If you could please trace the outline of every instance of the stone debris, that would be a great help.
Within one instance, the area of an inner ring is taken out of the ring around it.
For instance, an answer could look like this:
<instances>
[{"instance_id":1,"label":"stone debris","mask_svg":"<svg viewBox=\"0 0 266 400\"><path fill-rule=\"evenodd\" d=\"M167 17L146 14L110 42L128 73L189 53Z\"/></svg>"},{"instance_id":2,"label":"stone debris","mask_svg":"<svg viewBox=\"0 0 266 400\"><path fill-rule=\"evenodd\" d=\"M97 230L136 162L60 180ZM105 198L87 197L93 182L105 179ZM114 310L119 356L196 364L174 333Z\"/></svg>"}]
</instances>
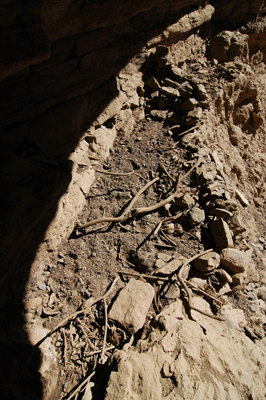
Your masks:
<instances>
[{"instance_id":1,"label":"stone debris","mask_svg":"<svg viewBox=\"0 0 266 400\"><path fill-rule=\"evenodd\" d=\"M143 327L146 319L147 314L152 302L154 297L154 291L153 287L149 284L144 282L133 279L131 279L127 285L120 291L117 298L111 308L109 314L109 318L117 322L123 326L126 330L132 334L136 332Z\"/></svg>"},{"instance_id":2,"label":"stone debris","mask_svg":"<svg viewBox=\"0 0 266 400\"><path fill-rule=\"evenodd\" d=\"M204 210L199 208L200 207L193 207L189 212L189 219L190 223L192 226L197 225L203 222L204 222L205 218L205 214Z\"/></svg>"},{"instance_id":3,"label":"stone debris","mask_svg":"<svg viewBox=\"0 0 266 400\"><path fill-rule=\"evenodd\" d=\"M221 252L220 254L221 258L221 265L222 265L227 269L233 272L234 273L244 272L246 268L246 261L245 256L240 250L232 248L224 248Z\"/></svg>"},{"instance_id":4,"label":"stone debris","mask_svg":"<svg viewBox=\"0 0 266 400\"><path fill-rule=\"evenodd\" d=\"M234 244L231 232L227 223L222 219L217 219L213 221L211 226L216 245L219 249L220 248L234 247Z\"/></svg>"},{"instance_id":5,"label":"stone debris","mask_svg":"<svg viewBox=\"0 0 266 400\"><path fill-rule=\"evenodd\" d=\"M247 207L249 204L249 202L243 194L237 189L236 188L235 194L236 192L236 196L239 200L243 206Z\"/></svg>"},{"instance_id":6,"label":"stone debris","mask_svg":"<svg viewBox=\"0 0 266 400\"><path fill-rule=\"evenodd\" d=\"M187 261L187 260L188 259L181 255L175 255L173 259L169 261L165 262L164 260L160 259L156 261L155 266L156 270L155 271L156 274L164 275L166 276L171 274L178 269L181 265Z\"/></svg>"},{"instance_id":7,"label":"stone debris","mask_svg":"<svg viewBox=\"0 0 266 400\"><path fill-rule=\"evenodd\" d=\"M218 268L220 264L220 256L218 253L214 252L210 252L206 254L199 257L195 260L193 262L193 267L202 272L208 272Z\"/></svg>"}]
</instances>

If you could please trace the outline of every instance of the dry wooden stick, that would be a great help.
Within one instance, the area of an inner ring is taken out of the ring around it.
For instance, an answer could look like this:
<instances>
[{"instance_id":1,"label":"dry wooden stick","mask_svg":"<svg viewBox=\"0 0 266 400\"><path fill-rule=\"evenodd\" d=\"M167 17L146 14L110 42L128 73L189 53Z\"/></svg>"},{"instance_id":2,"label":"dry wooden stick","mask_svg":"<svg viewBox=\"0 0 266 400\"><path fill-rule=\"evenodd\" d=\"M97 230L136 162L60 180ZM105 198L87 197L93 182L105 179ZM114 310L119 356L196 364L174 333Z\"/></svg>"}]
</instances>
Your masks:
<instances>
[{"instance_id":1,"label":"dry wooden stick","mask_svg":"<svg viewBox=\"0 0 266 400\"><path fill-rule=\"evenodd\" d=\"M89 305L89 306L84 309L75 312L70 315L63 320L54 328L49 332L39 341L33 347L37 347L41 345L45 339L49 337L56 331L60 328L67 324L70 321L74 319L79 315L83 314L87 314L93 305L107 298L108 296L112 291L116 283L120 278L117 276L112 283L108 291L103 295L94 300Z\"/></svg>"},{"instance_id":2,"label":"dry wooden stick","mask_svg":"<svg viewBox=\"0 0 266 400\"><path fill-rule=\"evenodd\" d=\"M90 226L94 225L98 223L107 222L121 222L129 217L130 212L136 202L141 194L157 181L160 179L158 177L149 182L141 189L138 192L131 201L127 208L125 210L120 216L116 217L102 217L94 220L82 225L77 225L77 230L82 230Z\"/></svg>"},{"instance_id":3,"label":"dry wooden stick","mask_svg":"<svg viewBox=\"0 0 266 400\"><path fill-rule=\"evenodd\" d=\"M187 295L189 308L209 317L222 321L226 320L225 319L224 317L217 316L204 311L196 307L192 304L192 297L187 285L186 281L183 279L182 274L185 267L194 260L199 257L211 251L213 251L213 249L209 249L209 250L204 251L192 257L184 263L182 265L177 275L177 277L179 281L183 287Z\"/></svg>"},{"instance_id":4,"label":"dry wooden stick","mask_svg":"<svg viewBox=\"0 0 266 400\"><path fill-rule=\"evenodd\" d=\"M101 170L95 170L95 172L111 175L118 176L128 176L134 174L142 179L146 182L148 182L147 179L146 179L139 174L134 171L129 172L125 173L112 172Z\"/></svg>"},{"instance_id":5,"label":"dry wooden stick","mask_svg":"<svg viewBox=\"0 0 266 400\"><path fill-rule=\"evenodd\" d=\"M218 302L222 305L223 305L223 302L221 301L217 298L211 295L205 291L201 289L195 285L188 281L186 281L186 284L190 286L193 289L203 294L206 298L214 300Z\"/></svg>"},{"instance_id":6,"label":"dry wooden stick","mask_svg":"<svg viewBox=\"0 0 266 400\"><path fill-rule=\"evenodd\" d=\"M148 279L156 281L160 280L161 281L174 282L175 280L170 278L157 276L153 276L149 275L136 273L132 272L122 271L121 270L117 272L120 274L126 275L133 276L141 278Z\"/></svg>"},{"instance_id":7,"label":"dry wooden stick","mask_svg":"<svg viewBox=\"0 0 266 400\"><path fill-rule=\"evenodd\" d=\"M165 173L169 178L171 181L175 182L175 179L170 175L166 169L166 168L162 162L159 162L159 166L162 168Z\"/></svg>"},{"instance_id":8,"label":"dry wooden stick","mask_svg":"<svg viewBox=\"0 0 266 400\"><path fill-rule=\"evenodd\" d=\"M100 359L100 363L102 364L104 363L104 359L106 343L107 338L108 322L107 305L105 297L103 300L104 304L105 319L105 323L104 334L102 350Z\"/></svg>"},{"instance_id":9,"label":"dry wooden stick","mask_svg":"<svg viewBox=\"0 0 266 400\"><path fill-rule=\"evenodd\" d=\"M84 354L85 357L90 357L94 355L99 354L103 351L101 350L97 350L87 353ZM105 353L107 353L107 352L112 350L116 347L115 346L111 346L107 348L105 348Z\"/></svg>"},{"instance_id":10,"label":"dry wooden stick","mask_svg":"<svg viewBox=\"0 0 266 400\"><path fill-rule=\"evenodd\" d=\"M145 213L152 212L164 206L169 203L177 197L179 188L179 184L192 172L194 168L195 168L199 165L201 161L201 157L199 157L197 161L189 170L186 174L181 177L178 178L176 183L176 187L174 193L167 198L152 206L139 208L133 210L134 215L137 215Z\"/></svg>"}]
</instances>

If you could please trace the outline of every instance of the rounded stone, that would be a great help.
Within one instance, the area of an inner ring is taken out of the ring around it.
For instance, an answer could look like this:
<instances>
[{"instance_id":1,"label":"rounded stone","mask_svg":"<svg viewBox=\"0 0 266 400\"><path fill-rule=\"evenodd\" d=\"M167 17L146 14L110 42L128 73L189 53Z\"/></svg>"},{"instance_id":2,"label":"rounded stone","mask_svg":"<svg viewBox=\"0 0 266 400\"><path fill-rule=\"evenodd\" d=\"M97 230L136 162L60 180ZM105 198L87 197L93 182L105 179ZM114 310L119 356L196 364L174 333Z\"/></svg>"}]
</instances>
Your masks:
<instances>
[{"instance_id":1,"label":"rounded stone","mask_svg":"<svg viewBox=\"0 0 266 400\"><path fill-rule=\"evenodd\" d=\"M189 213L189 220L191 225L197 225L204 221L205 219L205 214L204 210L203 210L198 207L193 207Z\"/></svg>"},{"instance_id":2,"label":"rounded stone","mask_svg":"<svg viewBox=\"0 0 266 400\"><path fill-rule=\"evenodd\" d=\"M202 272L206 272L211 271L219 267L220 263L220 256L218 253L214 252L210 252L208 253L203 255L199 257L193 261L193 266L198 270Z\"/></svg>"},{"instance_id":3,"label":"rounded stone","mask_svg":"<svg viewBox=\"0 0 266 400\"><path fill-rule=\"evenodd\" d=\"M221 252L220 254L221 258L221 264L227 269L235 273L244 272L246 268L246 262L244 254L239 250L238 249L228 248L224 248Z\"/></svg>"}]
</instances>

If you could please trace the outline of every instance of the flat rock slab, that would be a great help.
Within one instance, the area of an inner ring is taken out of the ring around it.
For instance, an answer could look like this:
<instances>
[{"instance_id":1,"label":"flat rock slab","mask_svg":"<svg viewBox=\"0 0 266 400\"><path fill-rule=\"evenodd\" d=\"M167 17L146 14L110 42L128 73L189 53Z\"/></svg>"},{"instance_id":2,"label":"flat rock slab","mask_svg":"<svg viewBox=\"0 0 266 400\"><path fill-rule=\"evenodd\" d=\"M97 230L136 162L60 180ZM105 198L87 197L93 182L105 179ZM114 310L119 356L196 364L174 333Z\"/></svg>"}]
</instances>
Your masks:
<instances>
[{"instance_id":1,"label":"flat rock slab","mask_svg":"<svg viewBox=\"0 0 266 400\"><path fill-rule=\"evenodd\" d=\"M109 314L109 318L115 321L124 326L126 330L133 334L143 327L145 322L146 316L153 300L155 293L153 288L150 284L143 282L139 280L131 279L125 287L119 292L118 296L113 305L111 309Z\"/></svg>"},{"instance_id":2,"label":"flat rock slab","mask_svg":"<svg viewBox=\"0 0 266 400\"><path fill-rule=\"evenodd\" d=\"M234 245L232 235L228 225L225 221L221 219L218 219L212 222L212 232L214 236L216 245L219 248L224 248L233 247Z\"/></svg>"}]
</instances>

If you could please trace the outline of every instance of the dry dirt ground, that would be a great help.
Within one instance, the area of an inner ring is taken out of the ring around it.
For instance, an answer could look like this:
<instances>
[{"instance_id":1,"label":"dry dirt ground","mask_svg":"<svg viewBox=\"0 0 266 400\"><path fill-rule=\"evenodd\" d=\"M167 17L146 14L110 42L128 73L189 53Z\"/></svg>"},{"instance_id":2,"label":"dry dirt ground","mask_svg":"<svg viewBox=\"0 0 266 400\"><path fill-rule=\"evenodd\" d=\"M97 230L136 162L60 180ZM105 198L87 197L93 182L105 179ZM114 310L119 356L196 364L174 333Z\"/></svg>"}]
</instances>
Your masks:
<instances>
[{"instance_id":1,"label":"dry dirt ground","mask_svg":"<svg viewBox=\"0 0 266 400\"><path fill-rule=\"evenodd\" d=\"M99 223L84 229L75 229L58 250L40 255L41 270L29 280L25 298L24 316L27 329L38 325L44 334L58 326L62 320L104 294L119 272L121 280L107 299L109 308L115 295L131 277L124 273L155 275L158 260L168 261L180 255L188 259L206 249L214 248L219 254L219 249L212 233L211 224L215 217L210 210L214 208L226 209L233 214L226 220L233 234L234 246L245 254L248 266L245 276L235 277L231 270L228 283L218 273L207 277L191 266L188 278L215 298L208 299L212 315L220 315L222 305L236 311L235 328L255 346L265 344L266 320L266 233L265 210L266 203L265 170L265 101L266 69L263 63L256 64L239 60L223 64L207 61L204 42L193 34L186 42L172 47L167 57L170 62L183 70L187 79L197 79L206 89L208 98L202 106L202 113L199 120L189 125L181 111L183 99L175 122L169 122L171 118L160 118L152 112L158 105L157 94L144 84L144 92L139 92L145 117L136 121L131 134L117 135L109 158L103 163L91 161L96 173L95 181L86 195L86 204L76 223L80 226L98 218L119 216L142 187L155 178L160 178L140 196L134 208L153 205L173 194L177 178L182 176L202 157L203 163L192 171L180 184L178 199L157 210L126 219L118 223ZM104 399L110 372L115 370L111 356L116 348L121 349L130 339L130 333L110 320L106 339L104 335L106 320L104 301L99 301L87 314L81 313L68 320L49 338L49 345L54 346L54 355L60 372L56 380L58 399L79 397L72 392L95 368L93 399ZM164 285L156 279L148 281L155 288L156 298L149 310L144 329L135 334L132 346L138 348L139 339L147 339L150 325L157 315L181 298L189 316L184 288L181 284ZM142 395L133 398L171 398L171 394L178 385L178 378L165 370L161 397ZM263 122L254 128L254 119L248 121L247 108L254 104L259 97ZM163 219L181 213L175 223L156 232L156 228ZM260 388L252 394L247 388L243 396L234 398L264 399L265 392ZM199 222L191 221L191 209L195 206L204 211L204 217ZM245 96L251 83L255 81L258 94L251 100ZM159 112L175 106L163 95ZM164 69L157 69L156 79L165 86ZM236 187L246 197L248 205L234 195ZM143 73L143 81L147 82L151 75L149 63ZM229 398L229 389L225 397L205 392L205 398ZM241 89L237 88L237 81L246 80ZM196 297L207 297L198 291L192 294ZM244 94L241 102L237 104L240 92ZM181 398L195 398L184 393ZM221 377L221 385L228 383ZM172 125L181 127L171 130ZM107 399L115 398L109 393ZM107 350L102 353L103 344ZM197 323L204 327L204 322Z\"/></svg>"}]
</instances>

